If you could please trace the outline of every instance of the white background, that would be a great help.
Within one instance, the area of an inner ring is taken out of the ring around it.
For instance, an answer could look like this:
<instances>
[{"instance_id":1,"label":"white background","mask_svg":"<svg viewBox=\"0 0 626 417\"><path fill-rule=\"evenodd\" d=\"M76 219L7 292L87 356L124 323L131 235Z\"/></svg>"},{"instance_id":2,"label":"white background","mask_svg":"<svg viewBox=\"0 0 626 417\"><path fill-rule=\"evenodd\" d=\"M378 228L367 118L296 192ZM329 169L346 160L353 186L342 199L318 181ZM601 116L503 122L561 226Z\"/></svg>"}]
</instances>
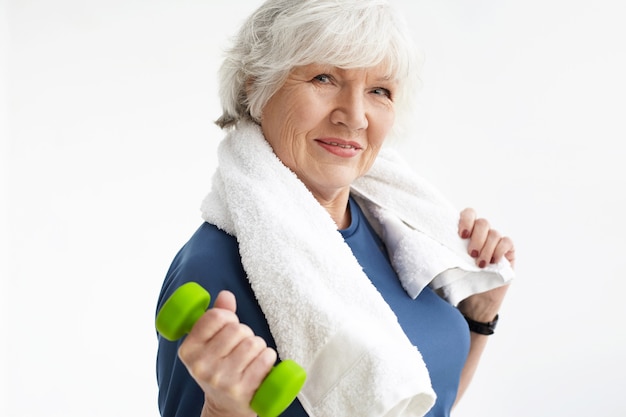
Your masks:
<instances>
[{"instance_id":1,"label":"white background","mask_svg":"<svg viewBox=\"0 0 626 417\"><path fill-rule=\"evenodd\" d=\"M1 143L0 310L0 415L10 417L157 416L154 362L156 342L153 326L154 307L164 274L175 253L200 223L198 205L208 189L221 132L211 122L219 116L215 77L222 47L259 0L6 0L0 3L0 126ZM420 0L396 2L404 9L426 58L415 131L403 144L417 171L438 185L459 208L471 205L517 242L517 278L501 314L501 322L471 388L456 413L456 417L626 416L623 392L626 385L626 317L623 296L626 265L626 153L626 65L622 1L610 0Z\"/></svg>"}]
</instances>

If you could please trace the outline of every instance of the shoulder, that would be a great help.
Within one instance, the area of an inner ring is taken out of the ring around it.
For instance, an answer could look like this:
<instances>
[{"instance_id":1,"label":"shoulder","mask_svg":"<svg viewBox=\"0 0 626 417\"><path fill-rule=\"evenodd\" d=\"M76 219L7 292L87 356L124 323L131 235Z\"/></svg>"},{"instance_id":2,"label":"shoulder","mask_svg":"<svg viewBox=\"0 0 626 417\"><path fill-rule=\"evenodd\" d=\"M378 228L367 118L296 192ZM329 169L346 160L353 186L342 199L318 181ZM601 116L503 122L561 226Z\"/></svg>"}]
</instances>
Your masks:
<instances>
[{"instance_id":1,"label":"shoulder","mask_svg":"<svg viewBox=\"0 0 626 417\"><path fill-rule=\"evenodd\" d=\"M223 262L233 258L238 261L239 260L237 239L233 236L228 234L214 225L209 223L203 222L184 246L181 249L173 260L172 267L206 267L210 261L212 266L216 262Z\"/></svg>"},{"instance_id":2,"label":"shoulder","mask_svg":"<svg viewBox=\"0 0 626 417\"><path fill-rule=\"evenodd\" d=\"M236 238L219 229L214 225L204 222L195 232L175 256L167 272L159 298L158 304L159 308L162 304L176 288L187 282L194 281L206 288L213 295L218 291L228 287L227 283L246 277L242 267Z\"/></svg>"},{"instance_id":3,"label":"shoulder","mask_svg":"<svg viewBox=\"0 0 626 417\"><path fill-rule=\"evenodd\" d=\"M158 299L156 312L177 288L188 282L196 282L209 292L213 301L220 291L227 290L235 295L237 302L237 314L241 322L248 324L256 334L264 338L270 346L275 347L268 325L254 294L241 261L237 239L209 223L204 223L196 231L189 240L180 250L174 258L164 280Z\"/></svg>"}]
</instances>

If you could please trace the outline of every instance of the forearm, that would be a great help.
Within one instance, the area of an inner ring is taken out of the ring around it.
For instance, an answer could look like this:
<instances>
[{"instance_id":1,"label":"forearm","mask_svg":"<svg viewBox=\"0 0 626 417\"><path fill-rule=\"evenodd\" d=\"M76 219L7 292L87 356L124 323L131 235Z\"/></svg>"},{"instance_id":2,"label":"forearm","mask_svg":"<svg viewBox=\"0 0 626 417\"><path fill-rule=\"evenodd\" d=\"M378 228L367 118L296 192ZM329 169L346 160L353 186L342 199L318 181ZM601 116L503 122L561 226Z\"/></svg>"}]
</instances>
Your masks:
<instances>
[{"instance_id":1,"label":"forearm","mask_svg":"<svg viewBox=\"0 0 626 417\"><path fill-rule=\"evenodd\" d=\"M505 295L508 289L508 285L491 290L485 293L475 295L461 302L458 307L461 313L472 320L483 323L487 323L493 321L496 317L499 311ZM457 396L455 404L457 404L467 389L475 373L490 336L470 331L470 346L467 359L461 374Z\"/></svg>"},{"instance_id":2,"label":"forearm","mask_svg":"<svg viewBox=\"0 0 626 417\"><path fill-rule=\"evenodd\" d=\"M490 263L498 263L504 257L513 268L515 261L515 248L511 239L506 236L502 237L497 231L493 229L485 219L479 219L473 209L466 209L461 212L458 228L459 235L464 239L469 239L468 246L468 253L476 259L476 265L482 268ZM508 284L482 293L472 295L461 302L458 306L459 311L467 318L480 323L489 323L493 321L499 312L509 286ZM466 391L475 373L490 336L471 331L470 336L470 346L467 359L461 374L455 405L457 404ZM477 326L478 331L483 326Z\"/></svg>"},{"instance_id":3,"label":"forearm","mask_svg":"<svg viewBox=\"0 0 626 417\"><path fill-rule=\"evenodd\" d=\"M461 374L455 405L456 406L466 391L475 373L482 355L488 342L489 336L478 334L470 331L470 347L467 359L463 368Z\"/></svg>"}]
</instances>

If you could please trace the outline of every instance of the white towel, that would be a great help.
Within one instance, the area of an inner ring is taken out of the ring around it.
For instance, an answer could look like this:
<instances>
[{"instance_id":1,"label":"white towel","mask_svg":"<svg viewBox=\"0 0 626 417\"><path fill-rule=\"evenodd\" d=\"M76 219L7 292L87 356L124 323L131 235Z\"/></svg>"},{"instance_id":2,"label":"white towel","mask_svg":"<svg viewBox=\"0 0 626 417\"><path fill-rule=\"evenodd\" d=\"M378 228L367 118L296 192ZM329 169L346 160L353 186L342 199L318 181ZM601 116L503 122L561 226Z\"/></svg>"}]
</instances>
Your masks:
<instances>
[{"instance_id":1,"label":"white towel","mask_svg":"<svg viewBox=\"0 0 626 417\"><path fill-rule=\"evenodd\" d=\"M480 269L468 252L468 240L460 239L457 229L459 213L430 183L418 176L394 149L383 148L369 172L353 184L352 193L359 202L375 230L383 237L394 266L407 293L414 299L427 284L454 306L468 296L501 286L513 279L514 273L508 261L504 258L498 263Z\"/></svg>"},{"instance_id":2,"label":"white towel","mask_svg":"<svg viewBox=\"0 0 626 417\"><path fill-rule=\"evenodd\" d=\"M431 408L435 398L426 367L418 350L410 342L400 327L394 314L364 273L327 212L293 173L281 163L263 137L259 126L249 123L240 123L220 144L218 154L219 166L213 178L213 188L202 204L203 219L237 237L243 266L259 303L267 319L281 358L291 358L304 367L308 374L307 381L298 397L309 415L319 417L354 416L365 417L422 416ZM421 259L430 254L418 253L413 258ZM363 189L360 195L364 197L367 190Z\"/></svg>"}]
</instances>

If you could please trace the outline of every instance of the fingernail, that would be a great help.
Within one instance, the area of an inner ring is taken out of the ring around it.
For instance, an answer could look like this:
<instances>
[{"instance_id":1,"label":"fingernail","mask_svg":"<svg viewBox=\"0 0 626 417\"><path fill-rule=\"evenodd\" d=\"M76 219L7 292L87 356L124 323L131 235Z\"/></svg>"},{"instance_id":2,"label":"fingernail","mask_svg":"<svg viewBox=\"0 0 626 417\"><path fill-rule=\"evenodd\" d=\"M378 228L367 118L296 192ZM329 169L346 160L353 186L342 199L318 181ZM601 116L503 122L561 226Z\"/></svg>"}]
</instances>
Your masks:
<instances>
[{"instance_id":1,"label":"fingernail","mask_svg":"<svg viewBox=\"0 0 626 417\"><path fill-rule=\"evenodd\" d=\"M477 250L472 250L471 255L471 257L476 258L478 257L479 253Z\"/></svg>"},{"instance_id":2,"label":"fingernail","mask_svg":"<svg viewBox=\"0 0 626 417\"><path fill-rule=\"evenodd\" d=\"M465 239L469 237L469 231L467 230L463 230L461 235L463 239Z\"/></svg>"},{"instance_id":3,"label":"fingernail","mask_svg":"<svg viewBox=\"0 0 626 417\"><path fill-rule=\"evenodd\" d=\"M486 264L486 261L485 260L481 260L479 263L479 267L482 268L484 268Z\"/></svg>"},{"instance_id":4,"label":"fingernail","mask_svg":"<svg viewBox=\"0 0 626 417\"><path fill-rule=\"evenodd\" d=\"M491 264L494 264L495 263L495 259L493 256L490 261Z\"/></svg>"}]
</instances>

